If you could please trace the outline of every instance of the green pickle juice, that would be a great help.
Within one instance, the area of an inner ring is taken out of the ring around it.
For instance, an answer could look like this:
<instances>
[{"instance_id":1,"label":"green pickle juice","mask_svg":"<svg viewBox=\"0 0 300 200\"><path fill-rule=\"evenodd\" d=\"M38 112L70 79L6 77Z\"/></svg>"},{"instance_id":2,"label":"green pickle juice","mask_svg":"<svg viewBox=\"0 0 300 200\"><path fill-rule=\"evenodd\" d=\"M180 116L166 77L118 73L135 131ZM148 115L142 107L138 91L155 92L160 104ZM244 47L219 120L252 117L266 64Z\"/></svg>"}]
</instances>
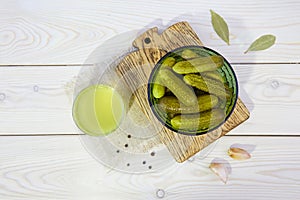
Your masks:
<instances>
[{"instance_id":1,"label":"green pickle juice","mask_svg":"<svg viewBox=\"0 0 300 200\"><path fill-rule=\"evenodd\" d=\"M124 111L124 104L122 99L115 89L109 86L105 85L94 85L86 88L79 93L75 100L73 107L73 117L76 124L83 132L89 135L94 136L103 136L108 134L112 132L117 129L120 124L123 117Z\"/></svg>"}]
</instances>

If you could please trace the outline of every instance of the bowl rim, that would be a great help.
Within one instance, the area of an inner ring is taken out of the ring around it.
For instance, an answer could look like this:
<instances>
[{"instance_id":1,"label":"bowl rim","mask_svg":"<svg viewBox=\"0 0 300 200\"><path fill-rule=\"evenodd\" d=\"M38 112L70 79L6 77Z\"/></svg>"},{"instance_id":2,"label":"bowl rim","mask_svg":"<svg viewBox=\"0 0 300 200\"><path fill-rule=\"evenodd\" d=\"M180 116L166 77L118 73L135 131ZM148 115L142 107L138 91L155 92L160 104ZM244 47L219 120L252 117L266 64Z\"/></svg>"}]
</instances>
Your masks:
<instances>
[{"instance_id":1,"label":"bowl rim","mask_svg":"<svg viewBox=\"0 0 300 200\"><path fill-rule=\"evenodd\" d=\"M232 114L235 109L238 98L239 88L238 80L234 70L231 65L228 61L223 55L212 49L205 46L197 45L185 45L187 46L182 46L178 48L173 49L169 51L155 63L155 65L150 74L147 85L147 99L152 112L162 125L172 131L176 133L177 133L190 136L197 136L206 134L215 130L222 126L228 119ZM173 128L163 121L157 112L154 108L154 106L150 99L151 95L150 86L151 88L151 80L152 80L157 68L160 66L159 63L171 54L175 52L186 48L196 48L203 49L217 55L221 56L224 60L228 67L230 69L235 80L236 91L235 98L232 108L225 118L220 124L213 128L206 131L193 133L184 132L184 131L177 130Z\"/></svg>"}]
</instances>

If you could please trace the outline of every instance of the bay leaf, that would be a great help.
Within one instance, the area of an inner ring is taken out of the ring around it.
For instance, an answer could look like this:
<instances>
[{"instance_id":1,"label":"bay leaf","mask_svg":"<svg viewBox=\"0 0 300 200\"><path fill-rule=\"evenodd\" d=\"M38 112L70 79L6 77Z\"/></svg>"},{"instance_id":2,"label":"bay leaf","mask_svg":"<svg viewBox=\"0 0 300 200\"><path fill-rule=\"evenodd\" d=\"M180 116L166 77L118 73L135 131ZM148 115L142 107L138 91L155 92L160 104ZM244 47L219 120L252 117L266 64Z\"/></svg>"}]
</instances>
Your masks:
<instances>
[{"instance_id":1,"label":"bay leaf","mask_svg":"<svg viewBox=\"0 0 300 200\"><path fill-rule=\"evenodd\" d=\"M255 40L245 52L244 52L245 54L250 51L257 51L264 50L269 48L275 44L276 38L274 35L268 34L266 35L264 35Z\"/></svg>"},{"instance_id":2,"label":"bay leaf","mask_svg":"<svg viewBox=\"0 0 300 200\"><path fill-rule=\"evenodd\" d=\"M211 22L214 29L218 36L225 42L229 45L229 31L228 26L224 19L218 14L212 10L210 10L211 16Z\"/></svg>"}]
</instances>

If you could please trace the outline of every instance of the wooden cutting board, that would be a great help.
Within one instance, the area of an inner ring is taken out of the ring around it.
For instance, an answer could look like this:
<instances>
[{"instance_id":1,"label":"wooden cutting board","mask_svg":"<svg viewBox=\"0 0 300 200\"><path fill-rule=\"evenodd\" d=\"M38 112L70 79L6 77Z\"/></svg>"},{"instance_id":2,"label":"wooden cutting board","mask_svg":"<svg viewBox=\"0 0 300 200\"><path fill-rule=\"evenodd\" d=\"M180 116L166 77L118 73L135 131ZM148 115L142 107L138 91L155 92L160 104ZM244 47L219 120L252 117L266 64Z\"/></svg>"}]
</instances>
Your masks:
<instances>
[{"instance_id":1,"label":"wooden cutting board","mask_svg":"<svg viewBox=\"0 0 300 200\"><path fill-rule=\"evenodd\" d=\"M183 162L219 138L223 136L231 130L249 118L250 115L248 110L240 99L238 98L235 109L226 122L218 129L203 135L197 136L189 136L176 133L161 125L152 112L147 99L147 84L152 70L161 57L165 55L167 52L182 46L193 45L204 46L197 35L187 22L179 22L169 27L161 34L158 33L158 28L153 28L145 32L134 40L133 45L137 50L128 54L118 65L116 69L117 74L122 78L127 86L133 93L138 104L150 121L156 125L160 140L166 145L171 154L177 162Z\"/></svg>"}]
</instances>

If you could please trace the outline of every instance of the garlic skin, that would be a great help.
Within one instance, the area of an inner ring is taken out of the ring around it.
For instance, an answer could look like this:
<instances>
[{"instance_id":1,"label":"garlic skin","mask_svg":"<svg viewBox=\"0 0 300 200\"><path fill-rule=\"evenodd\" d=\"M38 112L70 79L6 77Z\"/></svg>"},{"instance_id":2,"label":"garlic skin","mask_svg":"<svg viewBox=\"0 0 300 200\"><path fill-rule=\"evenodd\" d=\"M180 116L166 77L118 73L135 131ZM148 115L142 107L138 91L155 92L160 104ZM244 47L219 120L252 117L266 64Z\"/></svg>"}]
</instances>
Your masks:
<instances>
[{"instance_id":1,"label":"garlic skin","mask_svg":"<svg viewBox=\"0 0 300 200\"><path fill-rule=\"evenodd\" d=\"M240 148L232 147L227 151L229 152L227 152L230 157L236 160L246 160L251 158L251 155L245 150Z\"/></svg>"},{"instance_id":2,"label":"garlic skin","mask_svg":"<svg viewBox=\"0 0 300 200\"><path fill-rule=\"evenodd\" d=\"M229 171L226 165L222 163L211 163L209 167L212 171L213 172L218 176L219 176L220 180L224 183L226 184L228 180L228 177Z\"/></svg>"}]
</instances>

